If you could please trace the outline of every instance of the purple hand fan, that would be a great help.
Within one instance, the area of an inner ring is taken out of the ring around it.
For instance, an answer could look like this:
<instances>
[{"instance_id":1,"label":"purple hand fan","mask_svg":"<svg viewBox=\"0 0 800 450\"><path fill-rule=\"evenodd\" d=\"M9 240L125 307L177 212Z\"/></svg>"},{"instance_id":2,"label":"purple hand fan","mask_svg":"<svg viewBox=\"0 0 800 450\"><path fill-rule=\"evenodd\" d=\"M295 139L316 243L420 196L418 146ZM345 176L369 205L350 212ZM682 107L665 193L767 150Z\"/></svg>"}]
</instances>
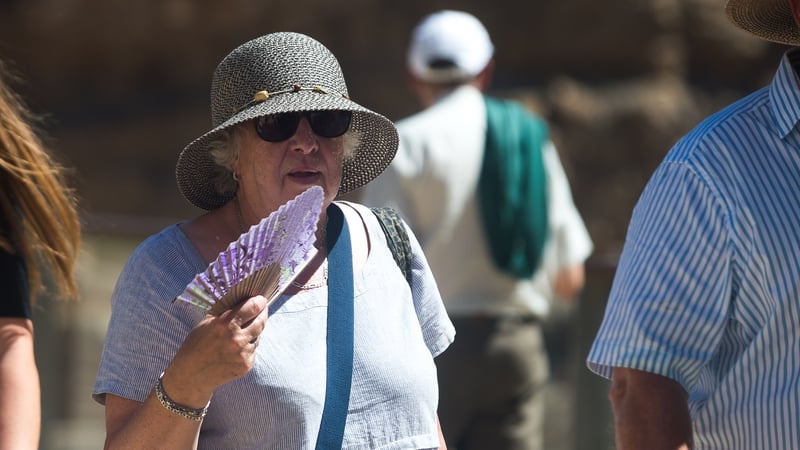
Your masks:
<instances>
[{"instance_id":1,"label":"purple hand fan","mask_svg":"<svg viewBox=\"0 0 800 450\"><path fill-rule=\"evenodd\" d=\"M233 242L202 272L196 275L176 299L190 303L213 315L218 315L245 299L257 295L264 295L270 303L279 296L295 276L299 274L314 254L315 233L323 204L323 189L315 185L292 199L255 225Z\"/></svg>"}]
</instances>

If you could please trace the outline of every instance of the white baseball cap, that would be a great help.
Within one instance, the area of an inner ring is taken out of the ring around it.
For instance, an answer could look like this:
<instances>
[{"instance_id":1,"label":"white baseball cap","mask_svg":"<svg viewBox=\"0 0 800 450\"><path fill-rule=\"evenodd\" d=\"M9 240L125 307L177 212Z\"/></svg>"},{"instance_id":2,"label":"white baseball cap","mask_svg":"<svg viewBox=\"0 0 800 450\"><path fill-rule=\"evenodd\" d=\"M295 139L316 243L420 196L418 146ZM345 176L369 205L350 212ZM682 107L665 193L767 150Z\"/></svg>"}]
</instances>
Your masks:
<instances>
[{"instance_id":1,"label":"white baseball cap","mask_svg":"<svg viewBox=\"0 0 800 450\"><path fill-rule=\"evenodd\" d=\"M425 16L413 31L407 57L407 65L414 76L429 82L448 82L466 80L478 75L486 66L492 58L494 48L487 30L477 18L465 12L449 10L445 10ZM439 66L443 62L450 64Z\"/></svg>"}]
</instances>

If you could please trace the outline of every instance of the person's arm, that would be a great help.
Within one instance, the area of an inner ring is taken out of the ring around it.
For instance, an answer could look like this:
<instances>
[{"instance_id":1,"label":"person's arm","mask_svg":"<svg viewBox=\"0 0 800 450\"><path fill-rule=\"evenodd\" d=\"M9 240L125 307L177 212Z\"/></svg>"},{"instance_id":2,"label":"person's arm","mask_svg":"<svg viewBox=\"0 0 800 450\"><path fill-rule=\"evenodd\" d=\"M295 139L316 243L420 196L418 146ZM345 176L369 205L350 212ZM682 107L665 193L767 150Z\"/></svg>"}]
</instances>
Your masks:
<instances>
[{"instance_id":1,"label":"person's arm","mask_svg":"<svg viewBox=\"0 0 800 450\"><path fill-rule=\"evenodd\" d=\"M691 423L687 401L688 395L679 383L671 379L651 373L627 368L615 367L613 371L610 398L614 417L616 444L618 450L635 450L639 449L660 450L687 450L693 448Z\"/></svg>"},{"instance_id":2,"label":"person's arm","mask_svg":"<svg viewBox=\"0 0 800 450\"><path fill-rule=\"evenodd\" d=\"M447 445L441 428L441 424L438 417L438 413L436 417L436 418L438 434L439 438L439 450L447 450Z\"/></svg>"},{"instance_id":3,"label":"person's arm","mask_svg":"<svg viewBox=\"0 0 800 450\"><path fill-rule=\"evenodd\" d=\"M567 301L571 301L577 297L583 288L585 283L585 271L583 263L574 266L564 268L558 271L553 281L553 291L558 298Z\"/></svg>"},{"instance_id":4,"label":"person's arm","mask_svg":"<svg viewBox=\"0 0 800 450\"><path fill-rule=\"evenodd\" d=\"M0 406L0 448L17 449L38 449L41 421L39 376L34 357L33 326L31 320L23 318L0 318Z\"/></svg>"},{"instance_id":5,"label":"person's arm","mask_svg":"<svg viewBox=\"0 0 800 450\"><path fill-rule=\"evenodd\" d=\"M262 295L250 299L217 317L208 315L191 331L164 372L162 385L165 393L172 402L190 409L200 409L208 403L217 387L242 376L249 372L255 361L256 340L263 330L267 316L266 300ZM187 449L196 448L201 422L184 417L165 408L156 396L154 389L143 403L110 394L105 395L106 439L105 448L143 449L156 448Z\"/></svg>"}]
</instances>

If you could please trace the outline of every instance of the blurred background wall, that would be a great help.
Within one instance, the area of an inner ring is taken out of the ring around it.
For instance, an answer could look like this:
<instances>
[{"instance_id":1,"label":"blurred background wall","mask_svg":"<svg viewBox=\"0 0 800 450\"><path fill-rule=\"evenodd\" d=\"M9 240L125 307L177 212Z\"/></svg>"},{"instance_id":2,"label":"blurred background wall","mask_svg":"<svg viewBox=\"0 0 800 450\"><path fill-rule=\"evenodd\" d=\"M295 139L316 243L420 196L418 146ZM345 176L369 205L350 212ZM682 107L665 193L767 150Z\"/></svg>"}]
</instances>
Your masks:
<instances>
[{"instance_id":1,"label":"blurred background wall","mask_svg":"<svg viewBox=\"0 0 800 450\"><path fill-rule=\"evenodd\" d=\"M80 265L82 301L67 305L46 302L36 318L37 355L42 373L44 412L43 449L100 448L103 440L103 409L91 401L90 394L109 311L108 299L116 277L128 253L143 238L175 220L199 213L177 193L173 174L176 157L182 147L209 128L208 98L211 74L221 58L241 42L271 31L301 31L323 42L340 58L352 98L394 120L416 111L417 106L404 82L404 54L410 29L423 14L445 8L463 9L480 17L497 45L494 95L519 98L549 121L578 204L597 247L588 265L588 284L578 304L560 308L547 325L554 370L548 418L548 449L594 449L611 447L605 382L588 373L582 363L600 320L632 207L650 174L674 141L706 115L768 82L784 48L760 41L734 28L724 17L724 0L546 0L442 1L294 0L286 3L249 0L0 0L0 57L11 64L24 81L19 87L33 109L45 116L44 131L57 157L72 169L84 216L86 239Z\"/></svg>"}]
</instances>

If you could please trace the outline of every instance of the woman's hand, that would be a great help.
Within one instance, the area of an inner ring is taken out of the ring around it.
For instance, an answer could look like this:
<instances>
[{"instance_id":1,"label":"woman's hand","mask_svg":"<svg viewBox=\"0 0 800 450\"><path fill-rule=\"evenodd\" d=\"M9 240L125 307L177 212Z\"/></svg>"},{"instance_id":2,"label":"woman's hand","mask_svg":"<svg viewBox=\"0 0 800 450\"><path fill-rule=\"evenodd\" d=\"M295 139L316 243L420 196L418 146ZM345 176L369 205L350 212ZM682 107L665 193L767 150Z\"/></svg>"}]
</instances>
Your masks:
<instances>
[{"instance_id":1,"label":"woman's hand","mask_svg":"<svg viewBox=\"0 0 800 450\"><path fill-rule=\"evenodd\" d=\"M172 400L182 405L192 408L201 408L208 402L217 387L247 374L253 366L258 339L265 326L268 314L266 297L255 296L217 317L208 315L189 333L165 372L163 379L164 388Z\"/></svg>"}]
</instances>

